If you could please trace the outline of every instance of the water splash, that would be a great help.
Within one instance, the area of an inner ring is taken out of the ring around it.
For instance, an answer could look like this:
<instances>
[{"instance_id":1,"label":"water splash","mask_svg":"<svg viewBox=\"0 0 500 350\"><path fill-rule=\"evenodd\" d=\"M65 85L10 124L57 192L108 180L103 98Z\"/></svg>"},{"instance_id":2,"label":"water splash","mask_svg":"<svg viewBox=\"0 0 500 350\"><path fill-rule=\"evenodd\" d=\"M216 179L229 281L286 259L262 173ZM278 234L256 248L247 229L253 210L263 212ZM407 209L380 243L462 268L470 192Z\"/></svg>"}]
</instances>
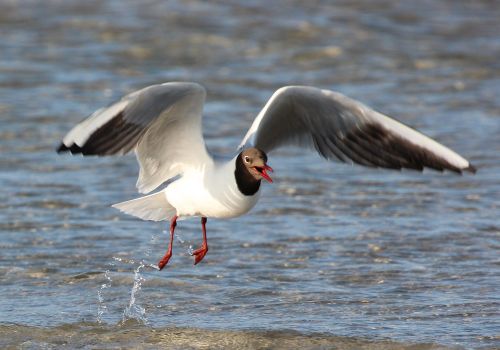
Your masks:
<instances>
[{"instance_id":1,"label":"water splash","mask_svg":"<svg viewBox=\"0 0 500 350\"><path fill-rule=\"evenodd\" d=\"M154 264L146 263L143 259L139 264L139 265L134 271L134 283L130 293L130 299L128 305L123 312L122 322L132 319L136 320L144 324L149 324L146 315L146 311L144 307L137 303L137 297L142 287L143 282L145 281L145 277L141 274L141 270L145 268L152 268L158 270L159 268ZM150 243L154 243L158 238L158 234L153 234L150 240ZM145 254L148 258L151 254L151 249L152 244L150 244L148 249L146 249ZM114 257L114 259L119 261L124 262L124 260L119 258ZM126 262L133 264L135 264L134 260L130 260Z\"/></svg>"},{"instance_id":2,"label":"water splash","mask_svg":"<svg viewBox=\"0 0 500 350\"><path fill-rule=\"evenodd\" d=\"M142 287L142 283L146 280L140 272L146 266L142 260L139 265L134 272L134 283L130 294L130 298L128 306L125 309L123 313L122 322L126 322L127 320L134 319L144 324L149 324L146 316L146 312L145 308L140 305L136 302L136 297Z\"/></svg>"},{"instance_id":3,"label":"water splash","mask_svg":"<svg viewBox=\"0 0 500 350\"><path fill-rule=\"evenodd\" d=\"M125 264L134 266L134 273L133 284L130 293L130 298L127 305L123 311L121 319L122 323L132 320L137 321L143 324L148 324L148 320L146 316L146 310L138 301L138 297L142 288L142 286L146 279L143 273L145 269L151 268L156 270L160 270L156 264L152 264L143 260L139 261L122 257L113 256L112 259L115 261L110 265L114 265L117 263ZM103 316L110 311L105 303L105 290L111 287L111 282L112 282L110 270L106 270L105 274L106 282L100 285L97 294L98 300L97 323L104 323ZM150 257L152 253L152 248L159 239L160 235L158 233L151 236L149 247L144 252L145 257ZM179 243L180 241L183 245L185 242L182 238L178 237Z\"/></svg>"},{"instance_id":4,"label":"water splash","mask_svg":"<svg viewBox=\"0 0 500 350\"><path fill-rule=\"evenodd\" d=\"M98 323L101 324L103 323L103 315L108 311L107 307L105 303L103 294L104 290L111 287L112 280L110 275L110 271L106 269L104 276L106 278L106 282L102 284L97 292L98 298L97 320Z\"/></svg>"}]
</instances>

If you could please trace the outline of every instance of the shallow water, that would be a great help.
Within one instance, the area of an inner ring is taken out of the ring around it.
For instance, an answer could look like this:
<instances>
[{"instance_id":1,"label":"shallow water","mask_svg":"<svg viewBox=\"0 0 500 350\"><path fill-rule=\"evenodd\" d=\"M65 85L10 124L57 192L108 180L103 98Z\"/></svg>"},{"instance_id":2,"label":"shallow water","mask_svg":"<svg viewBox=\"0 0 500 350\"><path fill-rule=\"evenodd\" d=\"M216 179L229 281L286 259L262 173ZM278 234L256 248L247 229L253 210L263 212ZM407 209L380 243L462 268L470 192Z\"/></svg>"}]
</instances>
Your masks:
<instances>
[{"instance_id":1,"label":"shallow water","mask_svg":"<svg viewBox=\"0 0 500 350\"><path fill-rule=\"evenodd\" d=\"M500 177L500 73L500 8L495 1L456 2L450 1L369 1L212 3L192 1L88 1L4 1L0 3L0 193L0 346L25 348L122 347L165 348L306 348L373 349L500 348L500 227L499 223ZM202 242L198 220L180 221L172 262L161 273L151 267L163 255L167 241L164 225L137 220L120 214L108 205L137 196L134 186L137 168L133 157L88 159L58 155L53 151L64 133L87 114L128 92L153 83L177 80L199 81L209 90L204 122L208 148L217 153L233 151L256 114L277 87L290 84L307 84L338 90L422 130L470 159L480 169L476 175L378 171L325 162L318 157L298 149L278 151L270 157L276 184L265 186L262 199L250 215L231 220L208 220L210 251L202 263L195 267L188 251Z\"/></svg>"}]
</instances>

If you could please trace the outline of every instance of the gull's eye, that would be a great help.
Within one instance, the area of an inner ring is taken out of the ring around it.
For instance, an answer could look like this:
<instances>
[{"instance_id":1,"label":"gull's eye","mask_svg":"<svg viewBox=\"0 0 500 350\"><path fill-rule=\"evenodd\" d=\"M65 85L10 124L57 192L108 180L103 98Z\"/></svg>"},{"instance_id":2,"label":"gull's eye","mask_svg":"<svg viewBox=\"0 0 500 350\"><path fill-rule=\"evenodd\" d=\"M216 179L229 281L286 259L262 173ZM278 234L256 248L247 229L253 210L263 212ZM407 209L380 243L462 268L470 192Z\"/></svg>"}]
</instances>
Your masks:
<instances>
[{"instance_id":1,"label":"gull's eye","mask_svg":"<svg viewBox=\"0 0 500 350\"><path fill-rule=\"evenodd\" d=\"M250 158L247 156L245 156L244 159L245 162L248 163L250 162Z\"/></svg>"}]
</instances>

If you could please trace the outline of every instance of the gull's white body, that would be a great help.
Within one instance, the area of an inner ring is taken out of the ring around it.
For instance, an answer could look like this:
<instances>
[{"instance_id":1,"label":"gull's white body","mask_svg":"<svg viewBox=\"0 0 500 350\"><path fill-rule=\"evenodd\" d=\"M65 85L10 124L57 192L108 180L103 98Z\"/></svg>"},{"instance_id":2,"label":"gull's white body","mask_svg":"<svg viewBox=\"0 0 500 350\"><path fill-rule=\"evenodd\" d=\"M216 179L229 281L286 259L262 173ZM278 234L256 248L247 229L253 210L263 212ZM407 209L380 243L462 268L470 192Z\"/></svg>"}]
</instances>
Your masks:
<instances>
[{"instance_id":1,"label":"gull's white body","mask_svg":"<svg viewBox=\"0 0 500 350\"><path fill-rule=\"evenodd\" d=\"M88 155L102 155L125 154L134 149L140 166L137 188L142 193L149 193L167 182L167 187L160 191L137 199L113 205L124 212L146 220L166 220L177 217L199 216L203 217L224 218L236 217L249 211L258 201L260 190L250 195L244 195L238 186L235 174L237 156L225 162L217 161L207 152L202 134L201 121L206 92L201 85L194 83L167 83L148 87L130 94L111 106L97 111L70 131L63 140L59 150ZM407 168L421 170L425 167L456 172L475 171L468 161L453 151L411 128L339 93L310 87L291 86L278 89L255 119L237 151L250 147L254 147L268 153L279 147L294 145L315 149L323 158L373 167L396 169Z\"/></svg>"},{"instance_id":2,"label":"gull's white body","mask_svg":"<svg viewBox=\"0 0 500 350\"><path fill-rule=\"evenodd\" d=\"M240 216L248 212L257 202L260 194L260 190L255 194L251 196L245 196L238 190L234 175L235 165L235 158L230 161L223 163L213 163L185 172L183 176L178 180L169 185L164 191L167 200L176 210L178 217L193 216L199 216L217 218L228 218Z\"/></svg>"},{"instance_id":3,"label":"gull's white body","mask_svg":"<svg viewBox=\"0 0 500 350\"><path fill-rule=\"evenodd\" d=\"M260 196L260 189L253 196L245 196L238 189L234 175L236 157L227 162L212 162L188 169L184 172L183 176L169 184L166 188L151 195L113 205L117 209L145 220L159 221L171 218L175 215L180 218L194 216L217 218L231 218L245 214L254 207Z\"/></svg>"}]
</instances>

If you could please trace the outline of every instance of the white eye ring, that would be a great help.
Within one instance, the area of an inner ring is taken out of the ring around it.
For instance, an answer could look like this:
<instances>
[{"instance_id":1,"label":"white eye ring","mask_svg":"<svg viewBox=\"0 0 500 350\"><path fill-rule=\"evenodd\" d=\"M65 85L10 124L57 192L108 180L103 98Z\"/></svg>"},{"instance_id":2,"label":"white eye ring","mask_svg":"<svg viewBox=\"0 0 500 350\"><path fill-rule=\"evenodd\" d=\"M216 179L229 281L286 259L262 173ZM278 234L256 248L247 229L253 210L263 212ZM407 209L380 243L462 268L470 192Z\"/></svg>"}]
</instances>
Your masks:
<instances>
[{"instance_id":1,"label":"white eye ring","mask_svg":"<svg viewBox=\"0 0 500 350\"><path fill-rule=\"evenodd\" d=\"M250 158L247 156L245 156L244 159L246 163L249 163L250 162Z\"/></svg>"}]
</instances>

